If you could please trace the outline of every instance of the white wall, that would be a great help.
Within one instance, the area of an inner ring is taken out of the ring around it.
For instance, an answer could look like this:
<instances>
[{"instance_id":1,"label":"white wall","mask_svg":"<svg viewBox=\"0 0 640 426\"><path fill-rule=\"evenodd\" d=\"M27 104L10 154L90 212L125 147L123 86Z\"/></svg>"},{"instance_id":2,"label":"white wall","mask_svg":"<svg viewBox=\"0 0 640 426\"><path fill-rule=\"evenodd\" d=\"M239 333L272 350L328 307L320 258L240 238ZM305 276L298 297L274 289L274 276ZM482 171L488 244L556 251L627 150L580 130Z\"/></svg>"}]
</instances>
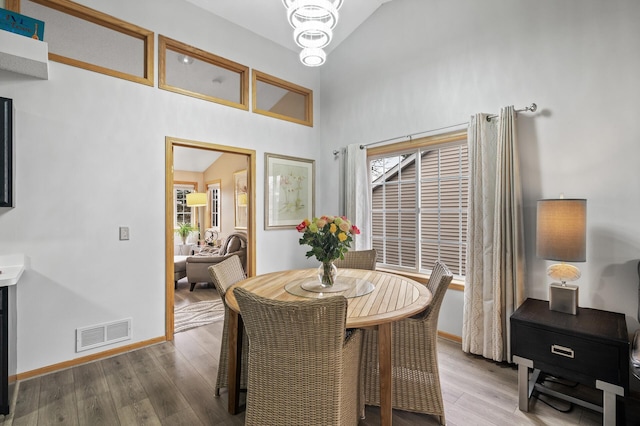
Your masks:
<instances>
[{"instance_id":1,"label":"white wall","mask_svg":"<svg viewBox=\"0 0 640 426\"><path fill-rule=\"evenodd\" d=\"M263 200L263 160L265 151L314 159L318 151L317 128L303 126L192 98L65 65L51 61L48 82L4 72L0 73L0 96L12 98L15 106L16 208L0 212L0 253L24 252L32 263L18 285L18 374L104 350L110 347L75 354L75 328L126 318L133 318L133 339L122 345L164 336L165 295L164 228L165 136L175 137L257 150L257 201ZM314 90L319 102L319 72L300 65L296 54L182 1L117 0L113 1L80 1L85 5L140 26ZM257 273L304 266L304 248L297 245L296 230L264 232L262 202L257 203ZM118 226L130 226L130 241L118 241ZM320 117L320 109L315 107L316 120Z\"/></svg>"},{"instance_id":2,"label":"white wall","mask_svg":"<svg viewBox=\"0 0 640 426\"><path fill-rule=\"evenodd\" d=\"M323 163L318 169L320 182L337 174L338 162L333 160L331 150L352 143L367 143L465 122L476 112L498 112L501 106L515 105L518 109L535 101L542 110L535 114L520 114L518 120L525 212L527 267L526 290L529 297L547 299L548 278L544 272L549 263L535 258L535 227L536 199L557 197L562 192L568 197L582 197L588 199L588 238L587 261L581 265L579 305L626 313L630 332L637 327L638 289L637 262L640 257L640 176L638 172L640 121L637 116L640 93L640 2L633 0L602 1L598 0L513 0L396 0L386 3L348 39L330 54L321 72ZM455 335L461 336L462 294L450 291L445 298L439 328ZM329 197L330 187L319 187L322 198Z\"/></svg>"}]
</instances>

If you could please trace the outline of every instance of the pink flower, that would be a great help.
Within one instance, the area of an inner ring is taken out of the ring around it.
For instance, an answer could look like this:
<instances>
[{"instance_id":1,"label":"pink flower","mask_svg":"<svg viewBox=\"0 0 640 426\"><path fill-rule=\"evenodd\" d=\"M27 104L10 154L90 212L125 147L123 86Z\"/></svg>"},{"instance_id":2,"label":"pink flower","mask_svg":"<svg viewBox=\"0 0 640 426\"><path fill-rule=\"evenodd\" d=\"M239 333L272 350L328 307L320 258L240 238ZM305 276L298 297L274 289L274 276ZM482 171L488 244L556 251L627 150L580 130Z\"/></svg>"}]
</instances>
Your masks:
<instances>
[{"instance_id":1,"label":"pink flower","mask_svg":"<svg viewBox=\"0 0 640 426\"><path fill-rule=\"evenodd\" d=\"M304 232L307 227L308 223L307 224L308 220L306 219L298 225L296 227L297 231L300 232Z\"/></svg>"},{"instance_id":2,"label":"pink flower","mask_svg":"<svg viewBox=\"0 0 640 426\"><path fill-rule=\"evenodd\" d=\"M359 235L360 233L360 231L356 225L352 225L350 232L355 235Z\"/></svg>"}]
</instances>

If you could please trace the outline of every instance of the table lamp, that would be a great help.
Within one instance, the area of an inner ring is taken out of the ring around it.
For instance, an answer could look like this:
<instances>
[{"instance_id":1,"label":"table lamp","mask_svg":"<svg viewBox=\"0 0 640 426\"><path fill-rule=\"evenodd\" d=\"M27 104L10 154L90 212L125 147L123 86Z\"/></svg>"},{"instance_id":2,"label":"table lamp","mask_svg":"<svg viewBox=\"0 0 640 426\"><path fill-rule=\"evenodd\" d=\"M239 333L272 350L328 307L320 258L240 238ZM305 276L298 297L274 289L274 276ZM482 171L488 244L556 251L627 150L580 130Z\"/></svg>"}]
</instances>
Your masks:
<instances>
[{"instance_id":1,"label":"table lamp","mask_svg":"<svg viewBox=\"0 0 640 426\"><path fill-rule=\"evenodd\" d=\"M186 198L187 206L190 207L203 207L207 205L207 193L202 193L195 192L187 194ZM198 214L198 219L197 223L199 232L198 239L200 242L200 236L203 235L201 225L200 223L202 214L199 209Z\"/></svg>"},{"instance_id":2,"label":"table lamp","mask_svg":"<svg viewBox=\"0 0 640 426\"><path fill-rule=\"evenodd\" d=\"M558 261L562 263L550 265L547 269L547 273L551 278L560 281L551 283L549 289L549 309L570 314L577 315L578 299L578 286L567 284L567 281L576 281L581 275L579 268L563 262L586 262L586 199L567 199L566 198L538 200L537 205L536 253L539 258Z\"/></svg>"}]
</instances>

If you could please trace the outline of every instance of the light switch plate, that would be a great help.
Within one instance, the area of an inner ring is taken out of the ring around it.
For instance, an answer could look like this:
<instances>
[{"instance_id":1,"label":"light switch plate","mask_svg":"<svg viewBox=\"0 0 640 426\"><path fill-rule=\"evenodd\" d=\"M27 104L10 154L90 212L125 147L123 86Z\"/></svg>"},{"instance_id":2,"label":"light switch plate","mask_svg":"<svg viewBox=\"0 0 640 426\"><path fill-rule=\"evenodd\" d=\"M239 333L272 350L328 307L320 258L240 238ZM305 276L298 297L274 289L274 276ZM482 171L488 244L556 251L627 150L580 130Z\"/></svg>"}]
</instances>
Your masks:
<instances>
[{"instance_id":1,"label":"light switch plate","mask_svg":"<svg viewBox=\"0 0 640 426\"><path fill-rule=\"evenodd\" d=\"M122 240L129 240L129 227L120 227L119 230L119 239Z\"/></svg>"}]
</instances>

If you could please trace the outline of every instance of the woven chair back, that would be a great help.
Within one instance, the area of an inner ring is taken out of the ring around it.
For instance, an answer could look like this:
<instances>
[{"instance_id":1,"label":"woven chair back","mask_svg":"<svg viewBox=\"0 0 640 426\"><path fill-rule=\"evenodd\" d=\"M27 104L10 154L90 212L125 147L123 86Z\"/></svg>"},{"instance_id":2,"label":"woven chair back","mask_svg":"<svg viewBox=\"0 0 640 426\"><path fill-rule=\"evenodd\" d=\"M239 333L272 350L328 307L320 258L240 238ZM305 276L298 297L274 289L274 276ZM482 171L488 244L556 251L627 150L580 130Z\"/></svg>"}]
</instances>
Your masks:
<instances>
[{"instance_id":1,"label":"woven chair back","mask_svg":"<svg viewBox=\"0 0 640 426\"><path fill-rule=\"evenodd\" d=\"M375 249L368 250L349 251L345 254L344 259L339 259L334 262L335 266L339 268L361 269L368 270L375 270L376 266L377 253Z\"/></svg>"},{"instance_id":2,"label":"woven chair back","mask_svg":"<svg viewBox=\"0 0 640 426\"><path fill-rule=\"evenodd\" d=\"M249 339L249 369L246 420L247 425L277 424L281 425L318 424L341 424L343 391L345 378L343 352L347 306L347 299L341 296L305 301L275 301L258 296L242 288L233 288ZM354 382L353 394L357 398L357 378ZM357 423L355 404L353 414L353 424ZM352 369L357 372L358 355Z\"/></svg>"},{"instance_id":3,"label":"woven chair back","mask_svg":"<svg viewBox=\"0 0 640 426\"><path fill-rule=\"evenodd\" d=\"M426 320L435 317L436 325L440 308L448 287L453 277L453 275L444 262L436 261L429 279L427 286L432 294L433 298L427 309L425 310L423 318Z\"/></svg>"},{"instance_id":4,"label":"woven chair back","mask_svg":"<svg viewBox=\"0 0 640 426\"><path fill-rule=\"evenodd\" d=\"M234 255L219 263L209 266L208 271L211 279L226 307L225 294L229 287L236 283L245 279L246 277L239 256Z\"/></svg>"}]
</instances>

